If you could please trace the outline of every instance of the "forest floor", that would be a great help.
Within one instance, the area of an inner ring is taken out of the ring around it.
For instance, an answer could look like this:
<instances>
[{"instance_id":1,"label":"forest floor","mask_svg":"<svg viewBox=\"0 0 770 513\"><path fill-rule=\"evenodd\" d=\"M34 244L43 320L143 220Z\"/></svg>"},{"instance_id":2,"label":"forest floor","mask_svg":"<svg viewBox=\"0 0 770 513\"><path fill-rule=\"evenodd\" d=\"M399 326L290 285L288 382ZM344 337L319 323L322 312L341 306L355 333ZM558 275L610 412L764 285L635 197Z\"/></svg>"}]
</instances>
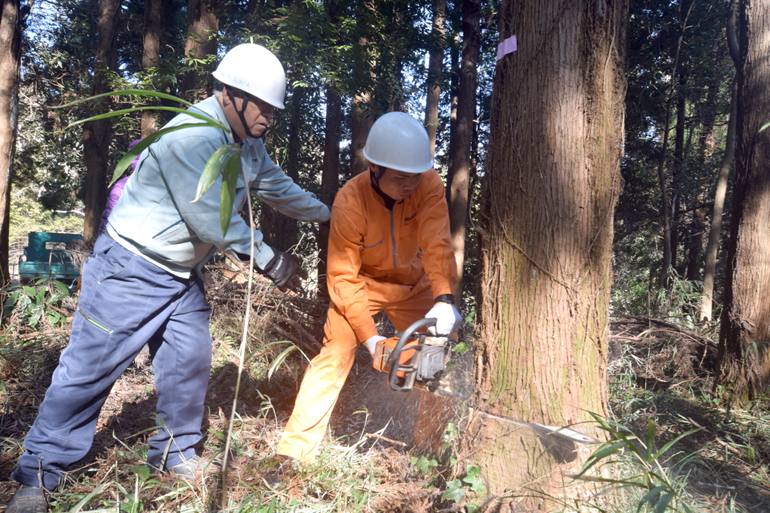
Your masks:
<instances>
[{"instance_id":1,"label":"forest floor","mask_svg":"<svg viewBox=\"0 0 770 513\"><path fill-rule=\"evenodd\" d=\"M245 365L233 430L225 499L227 511L383 511L387 512L496 511L494 501L467 490L464 499L445 494L447 480L456 479L447 458L416 450L413 436L420 391L404 395L389 391L383 375L373 372L369 355L361 350L331 420L330 434L316 462L294 470L279 489L272 489L263 482L264 462L273 455L294 400L308 357L318 350L326 307L313 301L274 292L265 282L254 290ZM749 410L723 410L710 387L716 347L711 338L660 320L628 316L613 319L610 370L610 406L613 418L644 441L652 425L656 449L690 429L699 430L683 438L660 459L661 469L685 499L702 511L770 513L770 415L767 401L756 401ZM51 496L50 509L55 512L100 511L218 511L222 500L221 462L235 388L245 287L224 268L210 272L209 295L212 306L213 365L206 403L208 408L199 453L207 466L201 478L189 483L170 477L151 477L142 463L154 425L155 392L149 355L142 353L115 385L100 415L93 449L68 476L66 485ZM72 297L47 309L34 327L28 325L36 304L33 297L24 311L17 307L0 336L0 504L5 504L17 487L9 478L70 331L66 321L51 323L59 312L71 318L75 302ZM614 492L597 497L595 509L586 505L582 511L634 512L643 492ZM624 459L624 474L633 475L638 469Z\"/></svg>"}]
</instances>

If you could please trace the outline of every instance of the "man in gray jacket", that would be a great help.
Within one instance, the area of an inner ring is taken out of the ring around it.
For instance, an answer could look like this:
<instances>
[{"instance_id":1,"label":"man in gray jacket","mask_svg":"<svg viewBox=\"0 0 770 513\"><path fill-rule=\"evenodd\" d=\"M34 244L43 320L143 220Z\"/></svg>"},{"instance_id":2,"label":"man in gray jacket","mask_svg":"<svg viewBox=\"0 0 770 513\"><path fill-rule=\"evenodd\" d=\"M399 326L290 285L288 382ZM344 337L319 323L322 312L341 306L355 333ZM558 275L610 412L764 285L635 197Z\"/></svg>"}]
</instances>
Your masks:
<instances>
[{"instance_id":1,"label":"man in gray jacket","mask_svg":"<svg viewBox=\"0 0 770 513\"><path fill-rule=\"evenodd\" d=\"M158 433L150 439L147 463L160 471L170 471L183 478L193 478L199 463L193 446L200 441L204 401L210 369L209 307L205 300L201 269L215 251L228 249L246 260L252 248L251 229L237 213L250 192L285 214L303 221L327 222L330 209L293 183L270 159L260 138L272 118L272 108L284 108L285 75L279 60L265 48L248 43L231 49L213 74L221 83L214 96L190 107L231 127L230 131L210 127L188 128L165 134L146 149L110 217L106 232L97 239L93 252L84 264L82 287L69 344L63 353L35 422L25 440L25 450L12 477L22 485L6 508L6 513L29 513L46 511L45 489L52 490L61 482L68 467L85 456L92 445L98 414L113 384L145 344L149 344L158 396L157 411L161 426ZM221 146L234 142L242 144L241 170L228 232L223 236L220 221L219 181L194 204L198 182L208 158ZM281 289L296 287L304 271L289 255L265 245L260 231L253 231L255 265ZM182 113L170 125L195 123L197 119Z\"/></svg>"}]
</instances>

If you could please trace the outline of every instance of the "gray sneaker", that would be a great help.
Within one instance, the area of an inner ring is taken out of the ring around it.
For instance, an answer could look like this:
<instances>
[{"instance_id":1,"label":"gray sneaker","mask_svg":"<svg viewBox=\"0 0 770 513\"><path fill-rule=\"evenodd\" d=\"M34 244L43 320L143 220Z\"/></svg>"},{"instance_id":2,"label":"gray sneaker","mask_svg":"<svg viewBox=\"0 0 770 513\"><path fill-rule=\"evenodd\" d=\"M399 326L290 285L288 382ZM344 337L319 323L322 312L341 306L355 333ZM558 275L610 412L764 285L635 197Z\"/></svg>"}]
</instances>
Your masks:
<instances>
[{"instance_id":1,"label":"gray sneaker","mask_svg":"<svg viewBox=\"0 0 770 513\"><path fill-rule=\"evenodd\" d=\"M35 487L22 485L8 503L4 513L46 513L48 509L46 494L42 487Z\"/></svg>"},{"instance_id":2,"label":"gray sneaker","mask_svg":"<svg viewBox=\"0 0 770 513\"><path fill-rule=\"evenodd\" d=\"M201 465L201 458L197 455L193 455L193 456L175 465L166 468L166 472L175 474L177 478L183 479L188 481L192 481L198 473Z\"/></svg>"}]
</instances>

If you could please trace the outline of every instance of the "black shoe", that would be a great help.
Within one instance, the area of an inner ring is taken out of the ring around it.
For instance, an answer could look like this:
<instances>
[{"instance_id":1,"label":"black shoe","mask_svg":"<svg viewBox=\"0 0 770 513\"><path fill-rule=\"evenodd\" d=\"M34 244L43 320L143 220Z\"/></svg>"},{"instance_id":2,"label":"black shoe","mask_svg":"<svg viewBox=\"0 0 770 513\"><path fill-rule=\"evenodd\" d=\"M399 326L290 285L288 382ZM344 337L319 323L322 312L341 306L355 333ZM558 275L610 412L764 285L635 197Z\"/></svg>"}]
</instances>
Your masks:
<instances>
[{"instance_id":1,"label":"black shoe","mask_svg":"<svg viewBox=\"0 0 770 513\"><path fill-rule=\"evenodd\" d=\"M8 503L4 513L46 513L48 509L48 505L45 490L41 487L26 486L22 485Z\"/></svg>"},{"instance_id":2,"label":"black shoe","mask_svg":"<svg viewBox=\"0 0 770 513\"><path fill-rule=\"evenodd\" d=\"M293 469L295 459L289 456L278 454L274 457L263 460L262 465L265 471L265 472L262 478L266 485L271 488L277 488L288 477Z\"/></svg>"}]
</instances>

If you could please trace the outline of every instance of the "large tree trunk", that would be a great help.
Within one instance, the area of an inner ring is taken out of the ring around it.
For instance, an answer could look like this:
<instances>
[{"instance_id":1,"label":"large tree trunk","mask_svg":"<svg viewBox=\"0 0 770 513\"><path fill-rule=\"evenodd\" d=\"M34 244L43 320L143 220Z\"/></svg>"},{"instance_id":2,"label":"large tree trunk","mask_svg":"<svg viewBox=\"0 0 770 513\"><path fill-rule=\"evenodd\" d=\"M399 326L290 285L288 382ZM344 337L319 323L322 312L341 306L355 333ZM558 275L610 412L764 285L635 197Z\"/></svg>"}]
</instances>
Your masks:
<instances>
[{"instance_id":1,"label":"large tree trunk","mask_svg":"<svg viewBox=\"0 0 770 513\"><path fill-rule=\"evenodd\" d=\"M22 32L19 0L3 0L0 16L0 217L0 287L5 287L9 282L9 230L12 168L16 142L18 111L18 89L19 83L21 43Z\"/></svg>"},{"instance_id":2,"label":"large tree trunk","mask_svg":"<svg viewBox=\"0 0 770 513\"><path fill-rule=\"evenodd\" d=\"M151 68L157 68L160 61L160 48L162 28L161 23L161 17L163 9L163 0L145 0L144 26L142 67L145 71ZM158 130L155 113L151 111L143 111L141 121L141 137L144 138Z\"/></svg>"},{"instance_id":3,"label":"large tree trunk","mask_svg":"<svg viewBox=\"0 0 770 513\"><path fill-rule=\"evenodd\" d=\"M770 231L770 130L759 131L770 121L770 62L766 59L770 52L770 2L752 2L741 0L738 27L741 63L737 68L737 141L732 215L725 288L725 306L722 314L715 390L724 390L728 398L741 402L759 397L767 389L770 366L768 335L770 326L770 246L767 235Z\"/></svg>"},{"instance_id":4,"label":"large tree trunk","mask_svg":"<svg viewBox=\"0 0 770 513\"><path fill-rule=\"evenodd\" d=\"M433 0L433 16L427 80L427 91L425 117L425 126L428 133L431 145L431 153L435 153L435 146L439 114L439 104L441 93L442 74L444 53L446 13L446 0Z\"/></svg>"},{"instance_id":5,"label":"large tree trunk","mask_svg":"<svg viewBox=\"0 0 770 513\"><path fill-rule=\"evenodd\" d=\"M622 151L625 88L624 55L628 2L505 0L500 13L500 40L517 34L520 48L497 63L492 103L490 140L481 206L488 226L482 227L481 324L481 368L476 370L478 410L553 426L574 425L590 419L588 412L606 415L606 381L613 216L621 185L620 162ZM492 495L507 489L532 498L532 488L559 496L565 493L563 476L575 472L590 449L568 442L553 445L527 429L514 429L485 415L471 415L465 439L469 458L481 466ZM523 509L551 510L557 506L540 504L544 499L515 499Z\"/></svg>"},{"instance_id":6,"label":"large tree trunk","mask_svg":"<svg viewBox=\"0 0 770 513\"><path fill-rule=\"evenodd\" d=\"M737 99L737 80L733 83L731 98L731 109L726 138L725 151L721 163L714 195L714 200L711 223L707 245L704 269L704 287L700 313L700 320L711 320L717 258L720 242L722 219L730 169L734 159L736 143ZM733 0L731 13L727 25L727 38L731 56L737 68L740 61L739 48L735 27L737 8L737 0Z\"/></svg>"},{"instance_id":7,"label":"large tree trunk","mask_svg":"<svg viewBox=\"0 0 770 513\"><path fill-rule=\"evenodd\" d=\"M339 149L341 137L342 102L338 92L332 88L328 88L326 98L327 104L323 161L320 200L330 207L339 188L339 170L340 162ZM318 289L319 297L329 298L326 281L329 229L322 225L319 229L319 240Z\"/></svg>"},{"instance_id":8,"label":"large tree trunk","mask_svg":"<svg viewBox=\"0 0 770 513\"><path fill-rule=\"evenodd\" d=\"M454 291L459 305L462 300L462 290L466 227L470 176L471 172L471 146L473 138L476 107L477 65L480 49L480 19L481 11L480 0L464 0L462 25L463 37L457 111L457 121L451 151L452 168L449 172L450 181L448 185L449 190L448 201L450 219L451 239L459 276L459 281Z\"/></svg>"},{"instance_id":9,"label":"large tree trunk","mask_svg":"<svg viewBox=\"0 0 770 513\"><path fill-rule=\"evenodd\" d=\"M187 29L188 35L185 45L185 56L188 61L188 65L192 67L183 80L181 90L184 96L196 101L208 96L210 87L210 72L212 68L212 63L206 62L210 56L216 56L217 50L217 35L219 27L219 20L215 13L218 6L218 0L189 0L188 6Z\"/></svg>"},{"instance_id":10,"label":"large tree trunk","mask_svg":"<svg viewBox=\"0 0 770 513\"><path fill-rule=\"evenodd\" d=\"M102 213L106 203L109 154L112 131L110 119L106 119L85 123L82 135L84 156L86 167L85 194L85 214L83 236L86 243L93 243L98 233ZM120 12L120 0L100 0L100 10L98 44L91 95L101 94L110 91L109 74L117 68L117 52L116 47L117 29ZM110 103L108 99L102 99L94 103L92 114L107 111Z\"/></svg>"}]
</instances>

